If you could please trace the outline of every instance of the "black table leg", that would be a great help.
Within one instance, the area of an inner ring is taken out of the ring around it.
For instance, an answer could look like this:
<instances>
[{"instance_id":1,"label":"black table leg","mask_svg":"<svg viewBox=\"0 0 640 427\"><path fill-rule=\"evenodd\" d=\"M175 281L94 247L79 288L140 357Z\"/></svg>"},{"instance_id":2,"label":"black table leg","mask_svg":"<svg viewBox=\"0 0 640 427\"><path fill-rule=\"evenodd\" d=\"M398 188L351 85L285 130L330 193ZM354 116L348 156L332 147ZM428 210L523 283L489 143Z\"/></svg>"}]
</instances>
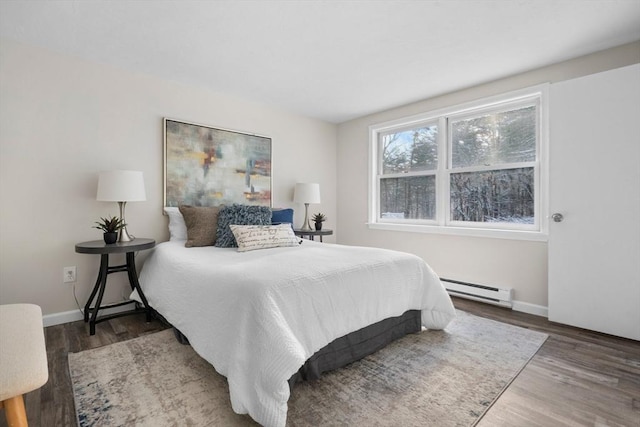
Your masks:
<instances>
[{"instance_id":1,"label":"black table leg","mask_svg":"<svg viewBox=\"0 0 640 427\"><path fill-rule=\"evenodd\" d=\"M90 295L84 308L84 321L85 323L89 321L89 316L91 303L93 300L100 287L102 280L103 273L102 268L102 257L109 256L106 254L101 255L101 265L97 279L94 287Z\"/></svg>"},{"instance_id":2,"label":"black table leg","mask_svg":"<svg viewBox=\"0 0 640 427\"><path fill-rule=\"evenodd\" d=\"M108 254L102 254L101 257L100 270L98 279L99 281L99 290L98 295L91 314L91 318L89 323L90 327L90 335L95 335L95 326L98 313L102 300L106 286L106 283L108 272L109 257ZM90 305L91 301L94 297L91 297L86 305ZM93 294L91 295L95 295L95 288Z\"/></svg>"},{"instance_id":3,"label":"black table leg","mask_svg":"<svg viewBox=\"0 0 640 427\"><path fill-rule=\"evenodd\" d=\"M138 294L142 301L146 314L146 321L149 322L151 321L151 310L150 310L145 296L141 289L138 281L138 277L135 265L135 258L133 252L127 252L126 255L127 271L131 288L137 290Z\"/></svg>"}]
</instances>

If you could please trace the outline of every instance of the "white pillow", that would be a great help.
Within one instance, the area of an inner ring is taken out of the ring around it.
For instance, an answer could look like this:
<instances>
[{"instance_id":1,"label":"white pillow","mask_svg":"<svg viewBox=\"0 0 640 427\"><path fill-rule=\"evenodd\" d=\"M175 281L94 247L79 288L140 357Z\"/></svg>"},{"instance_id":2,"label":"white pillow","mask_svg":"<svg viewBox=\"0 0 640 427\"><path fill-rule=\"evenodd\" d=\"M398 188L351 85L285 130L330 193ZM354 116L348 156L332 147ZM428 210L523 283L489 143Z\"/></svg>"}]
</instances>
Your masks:
<instances>
[{"instance_id":1,"label":"white pillow","mask_svg":"<svg viewBox=\"0 0 640 427\"><path fill-rule=\"evenodd\" d=\"M170 241L181 240L187 240L187 228L183 216L178 207L165 207L164 210L169 218L169 223Z\"/></svg>"},{"instance_id":2,"label":"white pillow","mask_svg":"<svg viewBox=\"0 0 640 427\"><path fill-rule=\"evenodd\" d=\"M296 237L290 224L286 223L277 225L231 225L229 226L236 240L239 252L278 247L287 247L298 246L300 243L300 238Z\"/></svg>"}]
</instances>

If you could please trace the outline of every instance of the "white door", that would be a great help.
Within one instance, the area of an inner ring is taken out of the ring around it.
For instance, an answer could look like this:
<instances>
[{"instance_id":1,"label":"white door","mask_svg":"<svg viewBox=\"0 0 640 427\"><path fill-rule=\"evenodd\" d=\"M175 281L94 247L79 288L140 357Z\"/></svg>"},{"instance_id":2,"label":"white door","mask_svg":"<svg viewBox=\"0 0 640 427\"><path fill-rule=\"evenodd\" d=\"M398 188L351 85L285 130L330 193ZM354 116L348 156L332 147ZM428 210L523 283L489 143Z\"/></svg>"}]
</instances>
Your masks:
<instances>
[{"instance_id":1,"label":"white door","mask_svg":"<svg viewBox=\"0 0 640 427\"><path fill-rule=\"evenodd\" d=\"M550 175L550 215L558 213L564 217L559 223L550 218L549 231L549 320L624 337L640 340L640 64L621 68L551 85L550 92L550 138L549 145Z\"/></svg>"}]
</instances>

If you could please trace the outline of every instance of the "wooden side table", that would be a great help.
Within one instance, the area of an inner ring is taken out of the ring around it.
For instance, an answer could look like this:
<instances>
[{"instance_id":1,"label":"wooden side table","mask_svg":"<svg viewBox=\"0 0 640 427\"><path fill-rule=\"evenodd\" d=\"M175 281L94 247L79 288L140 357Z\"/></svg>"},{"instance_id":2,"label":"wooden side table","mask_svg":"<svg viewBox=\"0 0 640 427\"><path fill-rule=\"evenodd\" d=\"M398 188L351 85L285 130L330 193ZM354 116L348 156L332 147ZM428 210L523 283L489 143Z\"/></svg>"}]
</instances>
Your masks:
<instances>
[{"instance_id":1,"label":"wooden side table","mask_svg":"<svg viewBox=\"0 0 640 427\"><path fill-rule=\"evenodd\" d=\"M313 241L315 239L315 235L320 237L320 242L323 242L323 236L333 235L333 230L329 229L317 230L312 230L304 231L300 229L294 229L295 236L296 235L302 237L307 236L308 238L309 239Z\"/></svg>"},{"instance_id":2,"label":"wooden side table","mask_svg":"<svg viewBox=\"0 0 640 427\"><path fill-rule=\"evenodd\" d=\"M76 244L75 249L76 253L93 254L100 254L101 258L99 272L96 283L84 308L84 321L89 323L91 336L95 334L95 324L103 321L122 316L139 313L139 308L123 312L97 317L99 310L121 306L138 302L134 300L130 300L101 306L108 274L119 272L127 272L131 290L136 289L142 301L146 315L146 322L151 321L151 310L139 285L135 262L135 252L150 249L155 246L155 239L136 238L129 242L120 242L112 244L107 244L102 240L90 241ZM126 264L117 266L109 266L109 254L126 253ZM95 298L95 302L92 308L91 305Z\"/></svg>"}]
</instances>

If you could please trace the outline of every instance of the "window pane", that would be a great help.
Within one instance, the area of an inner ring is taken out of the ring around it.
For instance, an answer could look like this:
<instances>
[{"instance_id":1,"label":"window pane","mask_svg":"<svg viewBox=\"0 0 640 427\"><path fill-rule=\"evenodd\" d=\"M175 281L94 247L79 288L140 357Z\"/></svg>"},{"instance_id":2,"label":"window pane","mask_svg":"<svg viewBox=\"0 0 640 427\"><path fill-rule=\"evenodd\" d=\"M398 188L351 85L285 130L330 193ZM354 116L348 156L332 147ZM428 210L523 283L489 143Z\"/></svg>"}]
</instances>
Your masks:
<instances>
[{"instance_id":1,"label":"window pane","mask_svg":"<svg viewBox=\"0 0 640 427\"><path fill-rule=\"evenodd\" d=\"M382 149L382 174L412 172L437 169L437 125L403 131L398 133L381 135Z\"/></svg>"},{"instance_id":2,"label":"window pane","mask_svg":"<svg viewBox=\"0 0 640 427\"><path fill-rule=\"evenodd\" d=\"M435 176L414 176L412 177L390 178L384 178L380 180L380 200L381 218L418 219L434 219L436 210L435 183Z\"/></svg>"},{"instance_id":3,"label":"window pane","mask_svg":"<svg viewBox=\"0 0 640 427\"><path fill-rule=\"evenodd\" d=\"M459 221L517 223L528 224L534 224L534 168L519 168L513 169L482 172L459 173L451 174L450 180L451 202L451 219Z\"/></svg>"},{"instance_id":4,"label":"window pane","mask_svg":"<svg viewBox=\"0 0 640 427\"><path fill-rule=\"evenodd\" d=\"M452 121L452 134L451 139L453 167L478 166L530 161L535 161L536 137L536 106L529 107L462 120Z\"/></svg>"}]
</instances>

